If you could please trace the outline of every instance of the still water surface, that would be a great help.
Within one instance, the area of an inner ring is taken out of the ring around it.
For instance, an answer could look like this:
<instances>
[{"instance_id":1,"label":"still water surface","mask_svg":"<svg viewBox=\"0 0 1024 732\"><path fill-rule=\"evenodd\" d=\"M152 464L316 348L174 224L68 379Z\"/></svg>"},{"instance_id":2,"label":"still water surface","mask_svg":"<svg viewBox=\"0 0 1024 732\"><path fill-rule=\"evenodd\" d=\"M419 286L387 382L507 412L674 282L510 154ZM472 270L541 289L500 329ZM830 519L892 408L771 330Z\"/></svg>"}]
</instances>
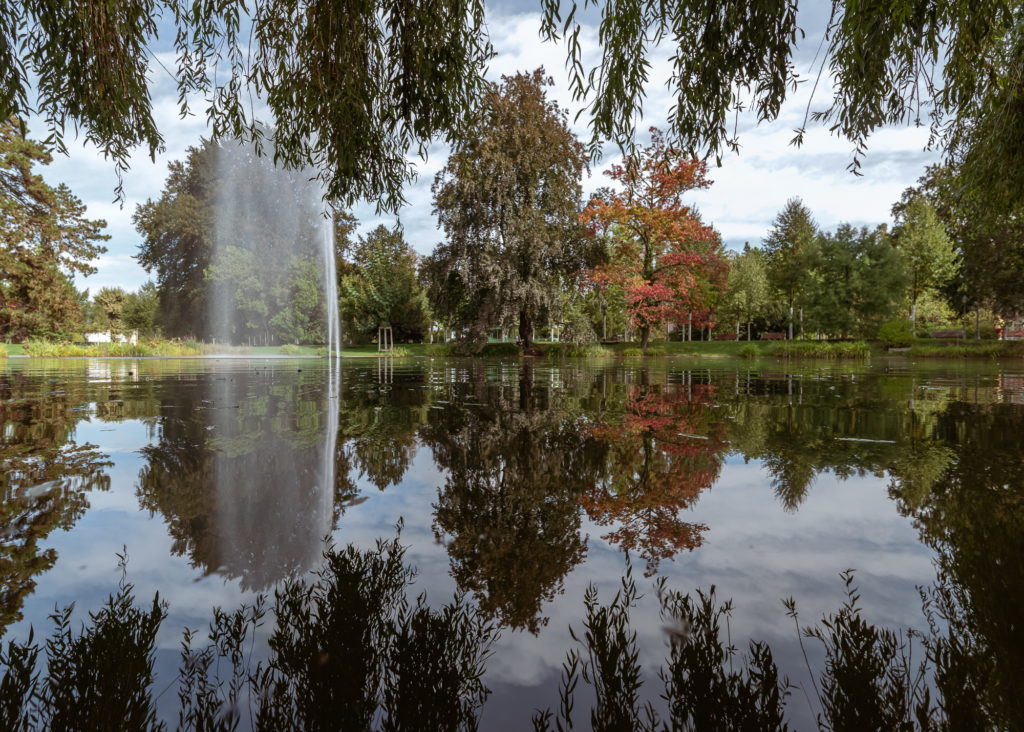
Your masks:
<instances>
[{"instance_id":1,"label":"still water surface","mask_svg":"<svg viewBox=\"0 0 1024 732\"><path fill-rule=\"evenodd\" d=\"M743 647L748 637L769 642L781 672L805 687L810 683L795 629L780 600L793 596L806 623L838 608L846 596L838 573L853 567L866 618L880 626L926 628L919 591L940 579L963 590L971 628L991 650L1001 698L1020 692L1024 642L1016 612L1024 593L1024 370L1019 366L879 363L868 366L789 367L779 362L637 360L566 363L429 359L345 362L334 394L325 363L317 360L10 360L0 363L0 624L5 640L26 638L30 625L46 633L53 608L75 602L75 618L84 618L118 588L117 553L128 552L127 575L142 602L158 591L170 607L157 637L157 689L177 672L182 628L206 628L214 606L232 608L316 566L327 538L367 549L397 533L419 575L411 589L438 607L462 591L501 629L483 678L491 693L482 711L481 729L527 729L533 709L557 706L559 679L589 584L610 601L629 562L642 596L631 617L648 683L643 695L656 701L662 686L653 672L666 656L667 640L653 585L658 577L683 593L715 586L719 599L733 598L730 638ZM788 699L787 716L800 728L813 727L814 707L799 689ZM177 699L168 691L156 701L162 717L174 724ZM810 647L812 666L822 664L821 653Z\"/></svg>"}]
</instances>

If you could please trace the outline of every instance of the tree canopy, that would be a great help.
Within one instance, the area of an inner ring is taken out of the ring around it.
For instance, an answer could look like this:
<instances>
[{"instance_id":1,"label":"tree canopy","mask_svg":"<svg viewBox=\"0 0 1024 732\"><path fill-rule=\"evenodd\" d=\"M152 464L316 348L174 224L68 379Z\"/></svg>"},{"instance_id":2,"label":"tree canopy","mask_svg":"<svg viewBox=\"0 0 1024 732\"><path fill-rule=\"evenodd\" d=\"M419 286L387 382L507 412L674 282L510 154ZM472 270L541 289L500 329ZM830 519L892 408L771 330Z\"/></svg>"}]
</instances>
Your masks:
<instances>
[{"instance_id":1,"label":"tree canopy","mask_svg":"<svg viewBox=\"0 0 1024 732\"><path fill-rule=\"evenodd\" d=\"M424 153L432 139L463 140L486 89L483 75L491 53L482 0L442 0L425 4L378 0L356 6L317 0L226 0L216 3L158 0L69 4L43 0L0 4L0 118L41 116L59 147L69 127L94 143L123 170L134 147L142 145L154 156L163 143L153 107L150 65L160 38L173 39L176 63L167 69L177 87L181 112L206 114L215 135L262 139L261 121L277 126L275 154L283 163L316 165L325 173L332 199L372 198L393 209L401 202L401 186L412 173L405 153L411 148ZM733 114L749 108L759 121L774 120L801 80L794 57L808 34L819 41L811 75L833 95L813 98L807 118L854 142L854 171L873 131L885 124L931 122L935 143L944 145L951 162L962 162L969 189L1005 214L1021 204L1024 150L1015 143L1024 119L1024 76L1018 73L1024 53L1024 32L1017 3L1005 0L969 3L902 1L866 5L835 0L821 27L808 27L797 0L766 2L687 0L625 0L600 7L596 64L585 64L587 5L541 0L542 34L549 40L565 39L572 92L590 117L594 146L609 137L629 147L651 77L652 55L659 49L669 52L674 103L668 122L669 139L698 158L739 148Z\"/></svg>"},{"instance_id":2,"label":"tree canopy","mask_svg":"<svg viewBox=\"0 0 1024 732\"><path fill-rule=\"evenodd\" d=\"M324 204L311 190L308 171L284 170L249 147L233 142L217 143L208 140L189 150L186 160L173 162L161 197L138 206L132 220L143 237L136 257L144 268L155 275L159 300L159 321L167 336L216 337L219 341L250 342L321 343L324 337L325 289L323 266ZM351 227L350 219L340 215L335 222L341 248L346 246Z\"/></svg>"},{"instance_id":3,"label":"tree canopy","mask_svg":"<svg viewBox=\"0 0 1024 732\"><path fill-rule=\"evenodd\" d=\"M471 134L457 143L445 168L438 174L433 188L435 209L447 238L436 250L427 269L433 284L432 305L442 314L480 334L487 329L518 320L520 341L527 347L533 336L533 322L557 307L566 280L578 274L586 263L586 241L577 219L582 194L581 177L586 164L583 147L569 129L564 111L546 96L545 87L552 83L541 68L532 73L503 77L502 83L491 87L485 100L485 110Z\"/></svg>"},{"instance_id":4,"label":"tree canopy","mask_svg":"<svg viewBox=\"0 0 1024 732\"><path fill-rule=\"evenodd\" d=\"M592 198L580 217L597 236L609 239L611 250L609 261L595 268L590 278L599 286L614 284L624 292L632 324L640 330L642 348L647 347L652 327L668 320L680 320L692 314L699 323L709 322L714 301L726 285L728 270L718 233L700 219L699 214L683 200L686 193L710 186L704 162L684 156L667 142L659 130L651 128L651 145L627 157L622 165L613 165L606 173L624 189L603 188Z\"/></svg>"},{"instance_id":5,"label":"tree canopy","mask_svg":"<svg viewBox=\"0 0 1024 732\"><path fill-rule=\"evenodd\" d=\"M96 271L90 262L106 250L102 243L110 237L102 233L105 221L85 219L85 207L64 184L51 188L33 168L50 163L51 157L43 145L23 136L13 120L0 121L0 339L19 341L30 336L69 335L82 321L77 294L70 279L75 273L87 275Z\"/></svg>"},{"instance_id":6,"label":"tree canopy","mask_svg":"<svg viewBox=\"0 0 1024 732\"><path fill-rule=\"evenodd\" d=\"M430 326L430 313L425 293L418 280L417 265L418 257L406 242L400 230L379 225L352 247L353 271L342 278L339 289L339 295L343 316L349 319L357 332L366 335L375 335L378 328L393 327L402 341L411 338L421 339Z\"/></svg>"}]
</instances>

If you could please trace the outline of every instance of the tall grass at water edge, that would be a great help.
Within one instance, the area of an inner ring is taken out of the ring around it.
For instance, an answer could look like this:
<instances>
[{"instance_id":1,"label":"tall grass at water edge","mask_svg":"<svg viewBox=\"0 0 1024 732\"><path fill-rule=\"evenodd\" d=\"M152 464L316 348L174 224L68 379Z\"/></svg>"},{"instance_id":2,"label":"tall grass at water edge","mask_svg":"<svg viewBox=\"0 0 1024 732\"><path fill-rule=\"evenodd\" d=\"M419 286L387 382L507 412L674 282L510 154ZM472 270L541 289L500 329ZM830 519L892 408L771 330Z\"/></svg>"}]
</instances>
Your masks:
<instances>
[{"instance_id":1,"label":"tall grass at water edge","mask_svg":"<svg viewBox=\"0 0 1024 732\"><path fill-rule=\"evenodd\" d=\"M112 343L83 345L40 340L28 340L23 345L24 353L31 357L140 357L163 356L189 356L202 355L213 351L213 346L189 340L154 341L131 344Z\"/></svg>"},{"instance_id":2,"label":"tall grass at water edge","mask_svg":"<svg viewBox=\"0 0 1024 732\"><path fill-rule=\"evenodd\" d=\"M925 358L987 358L991 359L1006 358L1024 358L1024 341L990 341L963 341L948 343L923 343L919 342L911 346L907 354L912 357Z\"/></svg>"},{"instance_id":3,"label":"tall grass at water edge","mask_svg":"<svg viewBox=\"0 0 1024 732\"><path fill-rule=\"evenodd\" d=\"M165 690L177 686L179 729L233 729L245 717L257 730L342 729L477 729L483 704L490 692L484 684L484 667L500 629L462 594L440 607L427 607L422 594L413 603L406 591L415 577L397 540L379 540L376 549L328 548L323 567L310 579L295 579L233 611L216 609L207 634L185 630L177 679L158 681ZM611 603L602 602L594 585L586 591L582 622L569 630L577 643L563 660L558 709L535 712L534 730L568 730L585 721L575 709L577 686L588 687L590 727L595 730L729 729L788 730L789 704L807 702L821 729L937 730L958 728L951 722L970 706L974 718L985 719L977 699L957 686L979 649L950 634L934 617L942 587L922 595L929 631L893 631L873 625L863 617L851 571L845 572L846 600L841 608L811 626L801 626L793 599L783 601L807 659L804 641L818 644L825 657L824 670L807 669L811 684L800 689L781 675L767 643L750 641L745 653L734 647L729 626L732 602L719 603L714 589L684 595L658 580L655 587L669 654L654 676L642 669L632 617L640 597L629 567ZM138 606L123 573L119 591L75 633L70 606L50 615L55 627L47 642L10 640L0 650L0 728L157 729L154 664L155 639L168 608L157 596L151 604ZM274 616L269 659L257 660L251 652L254 635L269 613ZM641 698L659 694L666 704L661 713ZM915 640L925 653L911 656ZM657 679L661 689L642 690Z\"/></svg>"},{"instance_id":4,"label":"tall grass at water edge","mask_svg":"<svg viewBox=\"0 0 1024 732\"><path fill-rule=\"evenodd\" d=\"M870 348L867 343L862 341L844 342L794 341L777 343L771 350L771 355L781 358L788 358L828 359L832 360L845 359L869 359L871 354Z\"/></svg>"}]
</instances>

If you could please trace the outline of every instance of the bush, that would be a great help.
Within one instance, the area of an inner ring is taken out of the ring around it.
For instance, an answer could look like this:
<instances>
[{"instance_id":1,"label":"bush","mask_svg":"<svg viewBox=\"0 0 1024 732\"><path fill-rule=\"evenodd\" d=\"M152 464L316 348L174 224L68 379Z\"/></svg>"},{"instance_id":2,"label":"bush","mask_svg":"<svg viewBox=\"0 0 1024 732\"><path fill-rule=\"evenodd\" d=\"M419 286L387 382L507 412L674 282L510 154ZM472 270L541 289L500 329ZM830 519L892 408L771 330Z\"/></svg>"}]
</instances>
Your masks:
<instances>
[{"instance_id":1,"label":"bush","mask_svg":"<svg viewBox=\"0 0 1024 732\"><path fill-rule=\"evenodd\" d=\"M884 345L890 348L899 347L907 347L912 344L914 337L912 326L909 320L900 318L888 321L881 326L878 336Z\"/></svg>"},{"instance_id":2,"label":"bush","mask_svg":"<svg viewBox=\"0 0 1024 732\"><path fill-rule=\"evenodd\" d=\"M513 342L500 342L486 344L478 354L485 357L517 357L521 355L522 350L520 346Z\"/></svg>"},{"instance_id":3,"label":"bush","mask_svg":"<svg viewBox=\"0 0 1024 732\"><path fill-rule=\"evenodd\" d=\"M635 347L631 347L620 351L620 355L626 357L642 357L645 353L639 348Z\"/></svg>"},{"instance_id":4,"label":"bush","mask_svg":"<svg viewBox=\"0 0 1024 732\"><path fill-rule=\"evenodd\" d=\"M749 359L760 357L760 351L758 347L752 344L747 344L740 349L739 354L740 358Z\"/></svg>"},{"instance_id":5,"label":"bush","mask_svg":"<svg viewBox=\"0 0 1024 732\"><path fill-rule=\"evenodd\" d=\"M424 348L424 353L429 356L451 356L455 355L455 348L450 344L438 343L436 344L426 344Z\"/></svg>"},{"instance_id":6,"label":"bush","mask_svg":"<svg viewBox=\"0 0 1024 732\"><path fill-rule=\"evenodd\" d=\"M293 344L285 344L281 346L280 345L279 350L280 354L285 355L298 355L302 353L302 349L300 346Z\"/></svg>"}]
</instances>

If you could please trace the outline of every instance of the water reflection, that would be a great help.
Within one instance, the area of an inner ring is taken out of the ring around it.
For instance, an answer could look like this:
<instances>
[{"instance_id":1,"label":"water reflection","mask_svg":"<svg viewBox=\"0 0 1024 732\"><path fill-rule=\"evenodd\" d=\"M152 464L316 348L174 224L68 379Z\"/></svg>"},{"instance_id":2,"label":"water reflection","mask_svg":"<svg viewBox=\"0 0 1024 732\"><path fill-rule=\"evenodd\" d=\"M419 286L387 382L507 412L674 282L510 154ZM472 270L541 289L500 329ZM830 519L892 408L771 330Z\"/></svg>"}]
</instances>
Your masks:
<instances>
[{"instance_id":1,"label":"water reflection","mask_svg":"<svg viewBox=\"0 0 1024 732\"><path fill-rule=\"evenodd\" d=\"M237 578L245 589L262 589L313 566L322 551L322 539L333 529L336 484L333 458L337 431L336 403L330 400L332 385L322 374L259 367L201 379L169 381L164 386L154 443L142 449L148 463L140 473L137 488L141 507L163 515L174 540L174 552L187 555L193 565L229 578Z\"/></svg>"},{"instance_id":2,"label":"water reflection","mask_svg":"<svg viewBox=\"0 0 1024 732\"><path fill-rule=\"evenodd\" d=\"M475 371L467 385L475 404L468 408L463 401L445 400L430 411L419 437L446 478L434 506L434 529L439 540L446 542L453 574L460 588L473 593L483 611L508 626L536 631L545 621L541 606L561 591L564 576L584 558L587 539L581 535L579 501L600 474L604 451L589 438L580 417L568 404L551 404L556 395L534 387L532 369L522 369L516 384L489 381L481 371Z\"/></svg>"},{"instance_id":3,"label":"water reflection","mask_svg":"<svg viewBox=\"0 0 1024 732\"><path fill-rule=\"evenodd\" d=\"M89 506L88 491L108 489L110 481L104 470L111 465L106 456L89 443L77 444L73 438L76 424L86 416L85 397L80 385L56 384L39 377L16 373L0 373L0 555L0 638L10 623L21 619L23 600L34 591L37 576L52 568L57 560L56 551L40 546L54 529L69 529Z\"/></svg>"},{"instance_id":4,"label":"water reflection","mask_svg":"<svg viewBox=\"0 0 1024 732\"><path fill-rule=\"evenodd\" d=\"M148 427L149 442L137 446L145 462L135 486L140 507L163 519L175 551L203 573L234 579L244 588L268 588L316 564L325 534L361 502L411 489L410 470L430 494L431 515L405 517L429 528L446 553L447 570L486 622L542 634L572 572L583 571L595 544L627 550L652 574L702 552L701 542L715 536L715 521L697 521L697 512L733 465L749 461L766 493L788 511L800 511L821 475L874 478L888 488L893 510L908 516L936 557L937 581L930 595L936 623L930 658L947 719L1005 727L1024 717L1021 673L1024 643L1015 610L1024 594L1024 388L1015 374L930 371L891 374L878 367L850 373L815 369L777 374L744 368L690 369L658 365L417 361L400 364L346 365L344 384L333 401L331 383L319 367L249 363L172 371L141 362L78 377L9 370L0 374L0 455L2 626L19 619L24 600L57 558L46 539L55 527L71 529L87 509L89 492L110 485L108 456L75 436L84 423L140 422Z\"/></svg>"}]
</instances>

